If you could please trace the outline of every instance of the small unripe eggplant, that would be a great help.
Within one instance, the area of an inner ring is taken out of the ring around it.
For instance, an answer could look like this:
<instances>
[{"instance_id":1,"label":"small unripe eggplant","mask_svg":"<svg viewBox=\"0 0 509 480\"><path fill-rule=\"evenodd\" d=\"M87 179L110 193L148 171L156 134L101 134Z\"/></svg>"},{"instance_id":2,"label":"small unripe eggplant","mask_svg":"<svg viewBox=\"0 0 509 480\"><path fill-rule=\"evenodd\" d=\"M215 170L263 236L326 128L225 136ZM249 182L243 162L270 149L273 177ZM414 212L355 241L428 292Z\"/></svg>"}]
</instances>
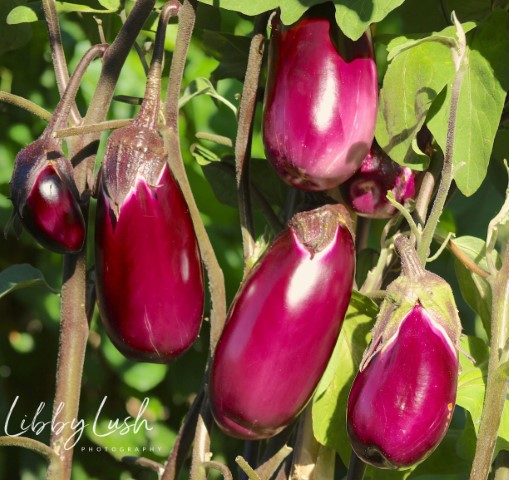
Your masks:
<instances>
[{"instance_id":1,"label":"small unripe eggplant","mask_svg":"<svg viewBox=\"0 0 509 480\"><path fill-rule=\"evenodd\" d=\"M278 236L248 274L235 298L228 315L226 325L217 347L212 363L209 389L212 413L219 427L229 435L246 439L260 439L275 435L293 420L304 407L312 395L324 371L337 339L351 295L355 265L355 254L348 213L344 207L328 205L313 211L295 214L287 229Z\"/></svg>"},{"instance_id":2,"label":"small unripe eggplant","mask_svg":"<svg viewBox=\"0 0 509 480\"><path fill-rule=\"evenodd\" d=\"M177 357L191 346L199 333L204 305L204 290L201 260L196 237L189 211L180 187L169 170L165 145L157 130L157 122L160 105L160 79L165 30L169 16L176 13L178 1L164 6L160 19L156 40L156 46L149 74L144 101L136 118L129 126L115 131L108 140L99 181L96 227L96 275L97 297L102 321L112 341L123 354L131 359L159 363L167 362Z\"/></svg>"},{"instance_id":3,"label":"small unripe eggplant","mask_svg":"<svg viewBox=\"0 0 509 480\"><path fill-rule=\"evenodd\" d=\"M377 74L371 41L367 33L354 42L341 32L335 22L333 4L327 3L313 8L295 25L285 28L277 18L273 23L272 34L270 42L268 74L263 117L263 138L266 156L282 178L292 186L309 191L317 191L333 188L348 179L358 168L370 149L374 136L378 102Z\"/></svg>"},{"instance_id":4,"label":"small unripe eggplant","mask_svg":"<svg viewBox=\"0 0 509 480\"><path fill-rule=\"evenodd\" d=\"M53 137L53 133L67 124L70 109L82 77L89 63L95 58L103 55L108 45L97 45L90 48L80 61L47 127L37 140L20 151L16 157L12 179L10 184L11 196L16 215L24 226L41 245L50 250L60 253L74 253L80 251L83 245L86 231L84 219L78 200L79 195L73 177L73 167L62 151L62 141Z\"/></svg>"},{"instance_id":5,"label":"small unripe eggplant","mask_svg":"<svg viewBox=\"0 0 509 480\"><path fill-rule=\"evenodd\" d=\"M363 161L359 169L353 176L340 186L345 203L359 215L370 218L389 218L397 214L397 209L387 200L387 193L391 191L396 201L402 204L415 196L415 172L407 167L402 167L388 157L378 145L374 144Z\"/></svg>"},{"instance_id":6,"label":"small unripe eggplant","mask_svg":"<svg viewBox=\"0 0 509 480\"><path fill-rule=\"evenodd\" d=\"M363 461L376 467L396 469L409 467L426 459L440 443L450 424L455 404L458 373L458 358L457 353L461 326L450 287L442 278L425 271L419 263L416 253L404 237L398 237L396 245L402 258L403 274L387 288L387 298L382 305L379 317L373 331L373 339L363 358L359 372L354 381L348 398L347 423L348 435L354 451Z\"/></svg>"}]
</instances>

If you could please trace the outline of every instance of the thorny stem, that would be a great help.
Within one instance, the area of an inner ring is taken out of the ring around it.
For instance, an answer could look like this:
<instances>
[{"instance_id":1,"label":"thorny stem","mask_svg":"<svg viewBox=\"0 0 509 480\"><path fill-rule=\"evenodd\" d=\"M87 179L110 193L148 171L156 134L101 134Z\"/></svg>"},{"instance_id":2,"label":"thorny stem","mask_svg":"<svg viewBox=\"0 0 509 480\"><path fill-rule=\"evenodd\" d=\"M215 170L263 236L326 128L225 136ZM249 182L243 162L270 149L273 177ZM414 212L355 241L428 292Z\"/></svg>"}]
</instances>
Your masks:
<instances>
[{"instance_id":1,"label":"thorny stem","mask_svg":"<svg viewBox=\"0 0 509 480\"><path fill-rule=\"evenodd\" d=\"M451 99L446 142L445 154L440 183L436 197L430 214L425 226L419 243L417 249L421 264L425 265L427 259L429 254L433 236L441 216L453 179L453 156L456 125L456 119L459 97L462 83L466 68L465 56L466 50L466 40L464 30L453 13L453 19L456 26L458 39L457 46L457 52L453 50L453 57L456 67L456 71L454 80L451 91Z\"/></svg>"},{"instance_id":2,"label":"thorny stem","mask_svg":"<svg viewBox=\"0 0 509 480\"><path fill-rule=\"evenodd\" d=\"M60 431L56 430L52 432L51 445L62 461L62 471L56 471L50 468L47 473L47 478L53 480L65 480L70 479L73 451L69 443L65 449L66 440L72 442L70 427L72 421L77 419L83 366L88 333L88 325L86 311L86 294L87 290L86 271L86 245L81 252L75 255L65 255L61 307L61 324L55 396L54 401L54 414L61 409L57 420L67 422L67 427ZM105 55L100 80L83 123L97 123L104 119L113 94L114 88L122 65L126 58L131 46L154 5L155 0L138 0L133 9L126 23ZM82 162L75 170L75 179L80 193L85 189L87 177L87 162ZM99 136L88 135L83 137L79 143L84 151L88 151L87 146L95 147ZM89 162L93 170L95 149ZM86 203L84 209L86 214L88 210Z\"/></svg>"},{"instance_id":3,"label":"thorny stem","mask_svg":"<svg viewBox=\"0 0 509 480\"><path fill-rule=\"evenodd\" d=\"M0 91L0 101L16 106L23 109L44 120L50 121L52 117L52 114L43 108L32 102L24 98L5 91Z\"/></svg>"},{"instance_id":4,"label":"thorny stem","mask_svg":"<svg viewBox=\"0 0 509 480\"><path fill-rule=\"evenodd\" d=\"M222 331L226 317L226 302L224 276L218 262L198 209L187 178L180 150L180 145L178 125L178 103L184 70L187 52L194 26L196 14L196 0L185 0L179 12L179 28L169 76L167 97L165 104L165 114L167 127L162 129L161 133L166 145L170 167L181 188L190 211L201 254L207 271L211 298L211 332L210 347L212 356Z\"/></svg>"},{"instance_id":5,"label":"thorny stem","mask_svg":"<svg viewBox=\"0 0 509 480\"><path fill-rule=\"evenodd\" d=\"M240 219L244 253L244 274L246 274L251 263L250 260L255 250L255 237L250 194L249 165L251 143L260 73L262 64L265 40L265 32L268 18L267 14L262 14L256 18L253 37L251 41L248 60L239 112L239 119L235 146L236 176L238 194Z\"/></svg>"},{"instance_id":6,"label":"thorny stem","mask_svg":"<svg viewBox=\"0 0 509 480\"><path fill-rule=\"evenodd\" d=\"M487 383L485 397L473 463L470 475L470 480L483 480L488 477L496 442L509 384L509 377L498 368L507 361L509 353L506 346L509 338L509 246L507 246L503 256L504 260L501 269L489 279L493 291L492 300L491 335Z\"/></svg>"},{"instance_id":7,"label":"thorny stem","mask_svg":"<svg viewBox=\"0 0 509 480\"><path fill-rule=\"evenodd\" d=\"M53 64L55 72L58 89L61 96L65 93L69 79L69 75L65 55L63 50L61 34L55 2L55 0L42 0L42 4L46 23L48 31L51 51ZM72 122L76 125L81 124L81 116L74 101L71 110L71 114Z\"/></svg>"}]
</instances>

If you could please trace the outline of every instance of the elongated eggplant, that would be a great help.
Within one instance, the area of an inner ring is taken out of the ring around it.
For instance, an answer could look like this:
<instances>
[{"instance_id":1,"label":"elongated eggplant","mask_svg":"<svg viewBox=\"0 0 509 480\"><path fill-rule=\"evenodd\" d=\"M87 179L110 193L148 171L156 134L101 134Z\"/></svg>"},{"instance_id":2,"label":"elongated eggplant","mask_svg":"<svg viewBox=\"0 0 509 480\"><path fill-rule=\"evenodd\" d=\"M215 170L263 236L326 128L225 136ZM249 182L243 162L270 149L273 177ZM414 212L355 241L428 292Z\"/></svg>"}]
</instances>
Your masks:
<instances>
[{"instance_id":1,"label":"elongated eggplant","mask_svg":"<svg viewBox=\"0 0 509 480\"><path fill-rule=\"evenodd\" d=\"M337 339L351 294L355 264L355 255L348 214L344 206L324 206L313 211L296 214L287 229L277 237L246 277L230 309L224 331L218 344L211 369L210 396L213 415L219 426L230 435L247 439L265 438L274 435L290 423L308 402L326 366Z\"/></svg>"},{"instance_id":2,"label":"elongated eggplant","mask_svg":"<svg viewBox=\"0 0 509 480\"><path fill-rule=\"evenodd\" d=\"M409 167L402 167L388 157L378 145L374 144L357 172L340 187L346 204L359 215L370 218L389 218L397 214L397 209L387 200L387 193L391 191L396 201L402 204L415 197L415 174Z\"/></svg>"},{"instance_id":3,"label":"elongated eggplant","mask_svg":"<svg viewBox=\"0 0 509 480\"><path fill-rule=\"evenodd\" d=\"M450 424L455 404L458 373L458 360L457 351L461 327L450 287L443 279L426 271L420 266L415 251L403 237L399 237L396 245L402 257L403 274L388 287L386 300L383 304L373 332L373 339L362 361L360 370L353 383L348 400L347 423L348 434L354 451L365 462L380 468L396 469L409 467L426 459L440 443Z\"/></svg>"},{"instance_id":4,"label":"elongated eggplant","mask_svg":"<svg viewBox=\"0 0 509 480\"><path fill-rule=\"evenodd\" d=\"M323 190L335 187L353 175L367 154L373 141L378 102L377 75L370 38L366 33L357 41L352 41L341 32L335 22L333 5L329 3L312 8L307 15L294 26L284 27L279 20L274 20L270 44L268 74L263 117L263 137L266 155L268 159L282 178L292 186L309 191Z\"/></svg>"},{"instance_id":5,"label":"elongated eggplant","mask_svg":"<svg viewBox=\"0 0 509 480\"><path fill-rule=\"evenodd\" d=\"M172 360L189 348L197 337L201 324L204 302L204 291L201 259L190 214L181 190L168 167L166 147L156 128L160 105L160 81L165 29L168 18L178 9L177 2L172 2L163 8L158 28L155 50L149 74L144 101L136 118L129 126L115 131L108 140L99 183L98 211L96 221L96 261L97 295L102 321L112 341L123 354L132 359L160 363Z\"/></svg>"},{"instance_id":6,"label":"elongated eggplant","mask_svg":"<svg viewBox=\"0 0 509 480\"><path fill-rule=\"evenodd\" d=\"M74 181L72 164L65 156L62 149L62 140L53 137L53 132L66 126L71 106L86 68L93 59L104 54L108 45L97 45L90 48L80 61L47 127L37 140L20 151L16 157L12 179L10 184L11 196L16 215L24 226L41 245L50 250L60 253L74 253L80 251L85 239L85 223L78 200L78 192Z\"/></svg>"}]
</instances>

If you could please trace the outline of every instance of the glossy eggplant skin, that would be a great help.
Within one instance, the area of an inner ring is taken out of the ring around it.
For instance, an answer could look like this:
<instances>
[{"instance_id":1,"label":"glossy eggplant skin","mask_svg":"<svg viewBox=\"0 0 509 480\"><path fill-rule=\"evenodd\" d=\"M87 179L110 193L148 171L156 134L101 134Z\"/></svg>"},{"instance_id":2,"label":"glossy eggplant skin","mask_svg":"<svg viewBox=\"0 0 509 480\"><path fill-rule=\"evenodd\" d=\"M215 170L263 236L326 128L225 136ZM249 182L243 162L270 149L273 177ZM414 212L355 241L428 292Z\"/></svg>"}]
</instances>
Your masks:
<instances>
[{"instance_id":1,"label":"glossy eggplant skin","mask_svg":"<svg viewBox=\"0 0 509 480\"><path fill-rule=\"evenodd\" d=\"M78 193L73 179L72 166L60 150L60 144L47 138L43 136L19 152L16 158L15 166L11 183L11 197L16 214L30 234L45 248L58 253L75 253L81 250L85 240L86 230L83 215L77 199Z\"/></svg>"},{"instance_id":2,"label":"glossy eggplant skin","mask_svg":"<svg viewBox=\"0 0 509 480\"><path fill-rule=\"evenodd\" d=\"M217 423L224 432L232 436L247 439L260 439L275 435L291 422L307 403L324 371L337 339L351 294L355 264L355 256L352 236L345 224L335 216L336 207L321 207L332 210L326 244L316 248L307 248L298 227L295 223L278 236L248 274L235 298L227 318L227 324L218 344L212 364L209 390L212 412Z\"/></svg>"},{"instance_id":3,"label":"glossy eggplant skin","mask_svg":"<svg viewBox=\"0 0 509 480\"><path fill-rule=\"evenodd\" d=\"M372 219L389 218L396 214L397 210L386 197L388 192L392 192L396 201L402 204L406 201L415 197L415 173L409 167L402 167L388 157L378 145L373 145L357 172L340 187L345 203L359 215Z\"/></svg>"},{"instance_id":4,"label":"glossy eggplant skin","mask_svg":"<svg viewBox=\"0 0 509 480\"><path fill-rule=\"evenodd\" d=\"M100 185L96 223L96 277L98 302L102 320L111 340L122 353L130 359L157 363L164 363L174 359L190 347L198 335L201 324L204 304L204 287L200 254L190 214L181 190L165 162L165 152L162 140L154 130L134 127L116 130L108 142Z\"/></svg>"},{"instance_id":5,"label":"glossy eggplant skin","mask_svg":"<svg viewBox=\"0 0 509 480\"><path fill-rule=\"evenodd\" d=\"M349 178L356 171L367 154L373 141L378 105L377 74L371 42L367 34L354 42L347 38L338 28L334 19L334 9L329 10L326 5L319 5L295 25L285 28L278 20L274 21L270 44L268 74L263 116L263 139L267 158L285 181L294 187L310 191L319 191L335 187Z\"/></svg>"},{"instance_id":6,"label":"glossy eggplant skin","mask_svg":"<svg viewBox=\"0 0 509 480\"><path fill-rule=\"evenodd\" d=\"M458 360L455 346L444 329L434 322L421 305L416 304L403 320L396 334L370 361L354 380L348 400L347 425L349 438L356 454L365 462L380 468L403 468L411 466L427 458L441 441L449 426L455 405L458 371Z\"/></svg>"}]
</instances>

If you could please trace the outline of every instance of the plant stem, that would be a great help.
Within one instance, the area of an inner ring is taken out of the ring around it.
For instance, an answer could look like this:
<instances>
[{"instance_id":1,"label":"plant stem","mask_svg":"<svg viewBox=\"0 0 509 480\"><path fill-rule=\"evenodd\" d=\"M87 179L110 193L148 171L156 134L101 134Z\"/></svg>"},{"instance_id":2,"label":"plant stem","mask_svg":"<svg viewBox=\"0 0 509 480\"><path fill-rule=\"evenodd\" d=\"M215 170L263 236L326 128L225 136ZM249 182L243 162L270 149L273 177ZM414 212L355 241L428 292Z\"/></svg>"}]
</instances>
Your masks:
<instances>
[{"instance_id":1,"label":"plant stem","mask_svg":"<svg viewBox=\"0 0 509 480\"><path fill-rule=\"evenodd\" d=\"M202 389L197 395L190 408L183 424L180 429L175 443L173 447L160 480L175 480L186 457L193 439L192 433L195 431L199 413L201 410L204 397L204 390Z\"/></svg>"},{"instance_id":2,"label":"plant stem","mask_svg":"<svg viewBox=\"0 0 509 480\"><path fill-rule=\"evenodd\" d=\"M458 44L458 52L453 52L453 56L456 66L456 71L453 84L451 90L451 98L446 141L445 154L440 183L436 197L430 214L418 243L417 250L421 264L424 266L429 255L430 249L434 234L442 213L453 179L453 156L455 137L456 123L456 119L459 97L466 68L464 59L466 51L466 41L464 31L454 15L454 20L457 28Z\"/></svg>"},{"instance_id":3,"label":"plant stem","mask_svg":"<svg viewBox=\"0 0 509 480\"><path fill-rule=\"evenodd\" d=\"M352 451L349 464L347 476L347 480L362 480L366 469L366 465L363 461L358 458L356 454Z\"/></svg>"},{"instance_id":4,"label":"plant stem","mask_svg":"<svg viewBox=\"0 0 509 480\"><path fill-rule=\"evenodd\" d=\"M249 479L250 480L261 480L257 473L256 472L248 463L242 456L237 456L235 459L236 462L240 467L247 475Z\"/></svg>"},{"instance_id":5,"label":"plant stem","mask_svg":"<svg viewBox=\"0 0 509 480\"><path fill-rule=\"evenodd\" d=\"M135 465L144 468L148 469L155 472L160 475L164 469L163 465L157 462L147 458L143 457L133 457L127 456L122 458L123 462L130 465Z\"/></svg>"},{"instance_id":6,"label":"plant stem","mask_svg":"<svg viewBox=\"0 0 509 480\"><path fill-rule=\"evenodd\" d=\"M15 106L19 107L49 122L52 118L52 114L43 108L32 102L24 98L5 91L0 91L0 101L11 104Z\"/></svg>"},{"instance_id":7,"label":"plant stem","mask_svg":"<svg viewBox=\"0 0 509 480\"><path fill-rule=\"evenodd\" d=\"M42 0L42 4L49 37L53 64L55 72L58 89L61 96L64 94L69 80L69 75L67 65L63 48L60 27L55 2L55 0ZM72 122L76 125L80 124L81 120L81 116L74 101L72 102L71 113Z\"/></svg>"},{"instance_id":8,"label":"plant stem","mask_svg":"<svg viewBox=\"0 0 509 480\"><path fill-rule=\"evenodd\" d=\"M224 480L233 480L233 476L227 466L219 462L215 461L208 461L203 463L204 467L209 469L213 469L219 471L222 475Z\"/></svg>"},{"instance_id":9,"label":"plant stem","mask_svg":"<svg viewBox=\"0 0 509 480\"><path fill-rule=\"evenodd\" d=\"M59 464L60 460L51 447L43 443L33 439L26 437L2 436L0 439L0 446L4 447L9 446L24 448L31 450L41 455L46 458L50 464Z\"/></svg>"},{"instance_id":10,"label":"plant stem","mask_svg":"<svg viewBox=\"0 0 509 480\"><path fill-rule=\"evenodd\" d=\"M492 304L491 333L490 350L485 398L472 468L470 475L470 480L483 480L488 477L496 442L509 384L509 379L506 374L500 371L499 367L506 361L509 354L507 350L507 343L509 336L509 247L506 246L502 268L493 276L489 280L493 291Z\"/></svg>"},{"instance_id":11,"label":"plant stem","mask_svg":"<svg viewBox=\"0 0 509 480\"><path fill-rule=\"evenodd\" d=\"M59 351L57 365L56 387L53 411L53 418L65 426L61 429L52 429L51 446L62 462L62 468L57 474L49 469L47 478L53 480L70 479L73 453L73 444L75 431L71 427L71 423L77 421L83 366L88 335L88 324L85 306L86 280L86 247L81 252L75 255L65 255L61 306L61 319Z\"/></svg>"},{"instance_id":12,"label":"plant stem","mask_svg":"<svg viewBox=\"0 0 509 480\"><path fill-rule=\"evenodd\" d=\"M166 145L170 167L181 188L190 211L201 254L208 274L209 289L211 297L211 332L210 347L212 356L224 326L226 315L226 298L223 272L220 267L204 225L189 184L180 150L180 144L178 124L178 103L187 53L194 26L196 14L196 0L185 0L179 12L179 27L170 72L165 108L166 128L161 129L161 133Z\"/></svg>"},{"instance_id":13,"label":"plant stem","mask_svg":"<svg viewBox=\"0 0 509 480\"><path fill-rule=\"evenodd\" d=\"M314 478L314 472L319 451L320 445L315 439L313 434L312 419L312 403L306 407L300 418L294 449L293 463L290 478L293 480L307 480Z\"/></svg>"},{"instance_id":14,"label":"plant stem","mask_svg":"<svg viewBox=\"0 0 509 480\"><path fill-rule=\"evenodd\" d=\"M239 119L235 146L236 176L238 193L239 209L244 255L244 276L249 269L250 262L255 250L255 236L250 193L249 164L253 127L260 73L262 64L265 40L265 32L268 18L267 14L262 14L255 20L254 33L250 46L248 60L239 112Z\"/></svg>"},{"instance_id":15,"label":"plant stem","mask_svg":"<svg viewBox=\"0 0 509 480\"><path fill-rule=\"evenodd\" d=\"M111 130L124 127L130 125L133 119L120 119L118 120L112 120L108 121L100 122L96 124L73 127L66 128L57 130L53 133L53 138L63 138L73 136L77 136L92 133L102 132L107 130Z\"/></svg>"},{"instance_id":16,"label":"plant stem","mask_svg":"<svg viewBox=\"0 0 509 480\"><path fill-rule=\"evenodd\" d=\"M210 450L210 430L212 423L211 413L209 407L206 394L198 417L195 432L192 459L190 473L190 478L193 480L205 480L207 479L205 462L208 462L211 455Z\"/></svg>"}]
</instances>

